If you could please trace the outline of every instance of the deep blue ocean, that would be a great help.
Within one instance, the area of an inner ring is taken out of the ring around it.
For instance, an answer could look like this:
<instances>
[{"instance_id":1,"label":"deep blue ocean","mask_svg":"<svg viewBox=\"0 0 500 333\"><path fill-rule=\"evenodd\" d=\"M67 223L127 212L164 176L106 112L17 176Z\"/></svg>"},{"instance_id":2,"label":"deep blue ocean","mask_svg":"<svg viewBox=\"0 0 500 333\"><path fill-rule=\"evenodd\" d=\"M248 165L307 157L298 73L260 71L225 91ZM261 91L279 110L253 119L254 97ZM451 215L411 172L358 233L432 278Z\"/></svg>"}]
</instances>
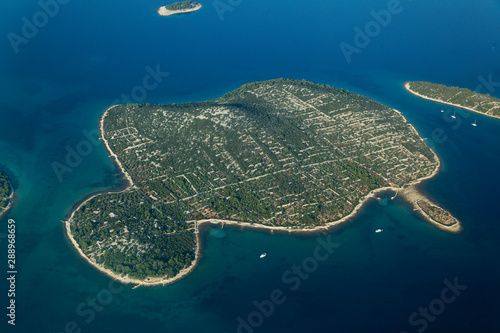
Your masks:
<instances>
[{"instance_id":1,"label":"deep blue ocean","mask_svg":"<svg viewBox=\"0 0 500 333\"><path fill-rule=\"evenodd\" d=\"M0 222L0 332L238 332L242 333L287 332L440 332L500 332L500 265L500 121L419 99L404 91L403 82L421 80L459 86L500 97L500 0L477 0L391 0L236 0L204 1L201 11L183 16L159 17L155 11L165 3L158 0L138 1L52 0L51 15L43 14L43 4L32 0L0 3L0 168L12 177L16 190L15 207ZM462 220L464 231L457 235L447 234L422 221L402 199L369 202L353 220L329 234L294 236L215 226L203 232L203 256L197 269L185 279L166 287L140 288L114 283L80 258L68 240L61 222L77 203L92 193L121 187L120 175L101 144L91 145L90 151L62 174L54 172L54 162L65 164L69 152L89 141L87 135L97 129L99 117L106 108L116 102L178 103L216 98L248 82L282 77L304 79L341 88L368 96L402 112L444 162L440 174L421 185L422 190ZM16 220L16 326L8 323L7 219ZM336 243L336 249L304 275L293 274L294 265L310 264L319 243ZM152 70L158 77L154 88L145 90L143 80ZM370 33L366 39L355 41L357 27ZM390 8L390 16L377 15L382 23L374 23L377 13ZM350 44L352 53L345 57L340 46ZM258 257L263 250L269 252L265 260Z\"/></svg>"}]
</instances>

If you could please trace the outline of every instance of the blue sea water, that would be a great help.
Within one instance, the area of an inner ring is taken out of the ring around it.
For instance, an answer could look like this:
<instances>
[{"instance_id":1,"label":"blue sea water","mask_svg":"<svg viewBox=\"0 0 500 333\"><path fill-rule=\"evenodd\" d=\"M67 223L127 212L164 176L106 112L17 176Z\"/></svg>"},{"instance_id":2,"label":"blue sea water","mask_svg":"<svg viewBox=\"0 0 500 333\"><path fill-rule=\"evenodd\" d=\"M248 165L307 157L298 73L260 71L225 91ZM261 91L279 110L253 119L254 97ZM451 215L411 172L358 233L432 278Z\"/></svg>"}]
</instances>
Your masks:
<instances>
[{"instance_id":1,"label":"blue sea water","mask_svg":"<svg viewBox=\"0 0 500 333\"><path fill-rule=\"evenodd\" d=\"M500 160L500 121L457 109L458 120L452 121L450 108L416 98L403 90L405 80L424 80L465 87L500 97L500 2L491 0L401 0L399 11L347 62L339 46L343 42L354 45L355 27L363 28L374 19L371 10L378 12L394 2L388 0L244 1L202 1L203 9L189 15L161 18L155 12L164 2L155 0L110 2L71 0L61 6L15 54L8 33L22 34L24 16L29 22L42 10L37 0L0 4L1 34L0 167L13 178L16 189L16 205L0 224L0 258L7 259L7 218L16 219L17 233L16 327L7 324L8 287L3 277L1 286L1 332L136 332L140 330L166 332L362 332L499 332L499 286L500 224L498 200ZM329 234L298 236L216 227L203 233L203 257L193 274L171 286L135 289L112 282L79 258L66 237L62 221L78 201L92 193L122 187L119 174L101 144L92 144L85 134L96 130L99 117L106 108L129 94L134 102L175 103L213 99L248 82L279 77L305 79L346 89L368 96L401 111L436 151L443 163L441 172L421 189L456 215L464 223L464 231L457 235L443 233L419 219L399 197L381 204L373 199L351 222ZM328 240L340 245L324 260L306 277L290 280L294 265L309 261L319 243ZM442 291L455 279L466 287L455 300L427 319L419 313L413 326L408 319L422 307L438 306ZM53 162L67 163L68 153L83 144L91 144L89 154L71 166L71 171L58 176L53 169ZM140 96L143 79L152 69L162 72L157 87ZM282 291L279 303L259 317L257 304L266 304L274 290ZM214 3L229 5L220 18ZM262 251L269 252L265 259L258 258ZM241 325L250 320L256 327ZM478 127L469 126L476 119Z\"/></svg>"}]
</instances>

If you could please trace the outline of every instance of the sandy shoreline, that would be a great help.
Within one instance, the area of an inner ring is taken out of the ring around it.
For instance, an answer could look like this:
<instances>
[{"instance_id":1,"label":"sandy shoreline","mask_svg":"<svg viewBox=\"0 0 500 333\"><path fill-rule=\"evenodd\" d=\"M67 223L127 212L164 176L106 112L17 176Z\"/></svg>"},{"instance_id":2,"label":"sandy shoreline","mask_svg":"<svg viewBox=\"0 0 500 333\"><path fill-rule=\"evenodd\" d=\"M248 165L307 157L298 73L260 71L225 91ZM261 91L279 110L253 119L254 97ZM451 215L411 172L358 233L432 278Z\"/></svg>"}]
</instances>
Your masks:
<instances>
[{"instance_id":1,"label":"sandy shoreline","mask_svg":"<svg viewBox=\"0 0 500 333\"><path fill-rule=\"evenodd\" d=\"M101 117L99 122L99 126L100 136L105 145L106 149L110 153L110 157L113 157L118 165L120 169L125 176L129 183L129 187L133 187L134 185L132 178L130 176L125 170L122 165L117 156L110 148L108 142L104 136L104 120L110 110L119 105L114 105L105 110L105 111Z\"/></svg>"},{"instance_id":2,"label":"sandy shoreline","mask_svg":"<svg viewBox=\"0 0 500 333\"><path fill-rule=\"evenodd\" d=\"M12 195L9 199L10 199L10 201L6 208L2 209L0 212L0 219L4 217L3 216L7 214L8 212L12 207L12 197L13 199Z\"/></svg>"},{"instance_id":3,"label":"sandy shoreline","mask_svg":"<svg viewBox=\"0 0 500 333\"><path fill-rule=\"evenodd\" d=\"M160 7L158 10L158 14L161 16L169 16L173 15L178 14L188 13L196 11L202 8L202 4L198 4L198 6L189 9L177 10L169 10L164 6Z\"/></svg>"},{"instance_id":4,"label":"sandy shoreline","mask_svg":"<svg viewBox=\"0 0 500 333\"><path fill-rule=\"evenodd\" d=\"M273 231L280 231L292 233L311 233L321 231L328 231L332 228L346 222L354 217L369 199L376 197L376 194L388 191L400 192L406 200L415 206L417 201L411 202L415 198L429 200L417 191L416 185L425 180L434 177L438 172L441 166L441 161L432 149L437 165L435 169L431 175L417 179L411 182L404 188L390 186L376 189L365 195L355 207L351 213L338 220L333 221L321 226L304 229L284 227L277 227L253 223L216 219L206 219L195 221L186 221L189 223L198 223L198 225L209 224L222 224L236 225L249 228ZM116 274L102 265L98 264L85 255L76 241L71 234L71 224L75 213L90 200L99 195L110 193L120 193L118 192L107 192L93 195L81 203L71 214L68 220L65 221L67 235L79 254L91 265L108 276L120 282L127 284L136 284L135 288L142 286L152 286L169 284L177 281L188 275L197 267L201 253L200 234L196 232L196 245L195 258L189 266L179 271L178 274L170 278L166 277L152 278L145 280L136 279ZM133 180L123 167L116 154L111 150L108 142L104 136L104 120L110 110L118 105L114 105L106 110L100 119L100 135L110 156L114 158L119 168L129 183L127 187L122 192L129 191L134 185ZM458 222L459 229L457 230L442 225L431 219L425 213L421 215L439 229L450 232L458 232L462 229ZM418 134L415 128L412 129ZM400 113L401 117L406 118Z\"/></svg>"},{"instance_id":5,"label":"sandy shoreline","mask_svg":"<svg viewBox=\"0 0 500 333\"><path fill-rule=\"evenodd\" d=\"M9 199L9 204L5 208L0 211L0 219L5 215L6 215L11 208L12 208L14 199L15 192L13 187L9 180L8 181L9 185L11 189L11 193L8 199Z\"/></svg>"},{"instance_id":6,"label":"sandy shoreline","mask_svg":"<svg viewBox=\"0 0 500 333\"><path fill-rule=\"evenodd\" d=\"M455 104L441 100L428 97L420 94L412 90L411 90L409 82L405 82L404 86L406 90L414 95L424 99L443 104L453 106L459 108L465 109L485 116L497 119L500 119L500 116L490 115L476 110L469 107L463 106L456 104Z\"/></svg>"}]
</instances>

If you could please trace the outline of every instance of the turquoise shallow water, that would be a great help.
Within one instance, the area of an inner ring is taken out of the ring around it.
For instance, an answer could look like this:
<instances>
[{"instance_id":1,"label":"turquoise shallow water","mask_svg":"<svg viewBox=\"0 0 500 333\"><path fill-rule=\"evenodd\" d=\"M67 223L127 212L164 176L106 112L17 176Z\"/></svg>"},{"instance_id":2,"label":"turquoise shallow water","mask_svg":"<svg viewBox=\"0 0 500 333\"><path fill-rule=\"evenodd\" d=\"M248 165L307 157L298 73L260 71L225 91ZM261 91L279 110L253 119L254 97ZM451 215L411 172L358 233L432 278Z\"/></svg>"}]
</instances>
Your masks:
<instances>
[{"instance_id":1,"label":"turquoise shallow water","mask_svg":"<svg viewBox=\"0 0 500 333\"><path fill-rule=\"evenodd\" d=\"M426 332L498 332L500 325L497 321L500 273L498 265L500 227L497 190L500 186L500 121L464 112L459 114L459 122L451 122L450 109L409 95L402 86L406 80L421 79L466 87L500 97L498 85L484 83L490 75L494 83L500 81L500 28L497 22L500 11L499 1L400 1L403 8L348 65L339 48L340 42L353 43L355 26L363 27L373 19L369 11L387 8L388 1L289 1L285 3L261 0L234 2L221 21L212 2L206 1L201 11L182 17L160 18L155 14L162 1L142 2L127 0L119 4L74 0L67 3L15 54L7 38L1 38L0 167L13 177L17 189L15 208L1 222L4 229L7 217L17 221L17 324L14 330L2 317L2 331L26 332L94 332L150 330L164 332L237 332L240 318L259 320L251 314L278 289L284 298L253 332L417 332L423 324L411 325L408 318L421 307L427 307L456 276L467 288L432 321L427 319ZM60 222L78 201L91 193L121 187L119 176L101 144L91 145L91 152L59 179L52 167L53 162L65 162L69 150L88 140L84 132L95 130L103 109L141 85L148 67L170 74L137 102L181 102L213 99L247 82L282 77L301 78L334 85L368 96L401 111L436 151L444 164L439 175L422 185L423 190L463 220L464 232L458 235L445 234L422 221L398 198L384 205L371 201L354 220L329 235L290 236L228 227L205 231L203 257L195 272L178 283L165 287L134 289L114 283L85 263L72 249ZM300 283L296 290L282 276L314 254L320 237L341 245ZM10 32L21 33L23 16L31 19L41 8L35 0L0 6L2 37ZM0 243L1 252L6 254L6 241L2 236ZM264 260L257 258L263 250L269 253ZM433 135L437 129L447 137ZM8 300L2 290L2 305ZM478 128L469 125L477 118ZM240 332L251 331L241 325ZM5 280L0 287L7 291Z\"/></svg>"}]
</instances>

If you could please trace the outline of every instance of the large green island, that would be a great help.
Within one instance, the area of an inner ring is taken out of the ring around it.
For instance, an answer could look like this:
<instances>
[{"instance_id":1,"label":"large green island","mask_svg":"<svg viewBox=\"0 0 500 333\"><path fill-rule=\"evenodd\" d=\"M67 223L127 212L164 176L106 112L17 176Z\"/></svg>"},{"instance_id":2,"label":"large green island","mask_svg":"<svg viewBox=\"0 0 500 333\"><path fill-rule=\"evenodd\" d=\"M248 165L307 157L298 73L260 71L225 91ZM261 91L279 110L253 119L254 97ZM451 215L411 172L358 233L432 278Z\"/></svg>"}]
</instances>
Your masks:
<instances>
[{"instance_id":1,"label":"large green island","mask_svg":"<svg viewBox=\"0 0 500 333\"><path fill-rule=\"evenodd\" d=\"M1 171L0 172L0 218L4 215L11 206L13 196L13 192L12 187L7 175Z\"/></svg>"},{"instance_id":2,"label":"large green island","mask_svg":"<svg viewBox=\"0 0 500 333\"><path fill-rule=\"evenodd\" d=\"M491 117L500 118L500 99L488 95L477 93L465 88L451 87L443 85L420 81L416 81L412 82L406 82L404 86L411 93L419 97L433 101L473 111Z\"/></svg>"},{"instance_id":3,"label":"large green island","mask_svg":"<svg viewBox=\"0 0 500 333\"><path fill-rule=\"evenodd\" d=\"M202 8L202 5L199 3L191 1L184 1L182 2L176 2L170 5L167 5L162 7L158 10L158 14L162 16L169 16L177 14L181 14L193 12L198 10Z\"/></svg>"},{"instance_id":4,"label":"large green island","mask_svg":"<svg viewBox=\"0 0 500 333\"><path fill-rule=\"evenodd\" d=\"M251 83L212 101L182 104L160 105L139 104L117 105L106 110L100 121L101 136L107 148L129 182L128 188L121 192L95 195L81 204L66 222L67 233L80 254L101 271L123 282L144 285L165 284L181 278L193 270L200 254L198 228L201 223L221 223L297 232L328 229L352 218L367 199L382 191L396 191L410 202L417 213L437 227L450 232L458 232L462 229L459 220L450 220L451 214L425 198L415 187L421 180L433 177L440 167L440 161L415 130L398 111L362 96L344 90L305 81L278 79L270 81Z\"/></svg>"}]
</instances>

